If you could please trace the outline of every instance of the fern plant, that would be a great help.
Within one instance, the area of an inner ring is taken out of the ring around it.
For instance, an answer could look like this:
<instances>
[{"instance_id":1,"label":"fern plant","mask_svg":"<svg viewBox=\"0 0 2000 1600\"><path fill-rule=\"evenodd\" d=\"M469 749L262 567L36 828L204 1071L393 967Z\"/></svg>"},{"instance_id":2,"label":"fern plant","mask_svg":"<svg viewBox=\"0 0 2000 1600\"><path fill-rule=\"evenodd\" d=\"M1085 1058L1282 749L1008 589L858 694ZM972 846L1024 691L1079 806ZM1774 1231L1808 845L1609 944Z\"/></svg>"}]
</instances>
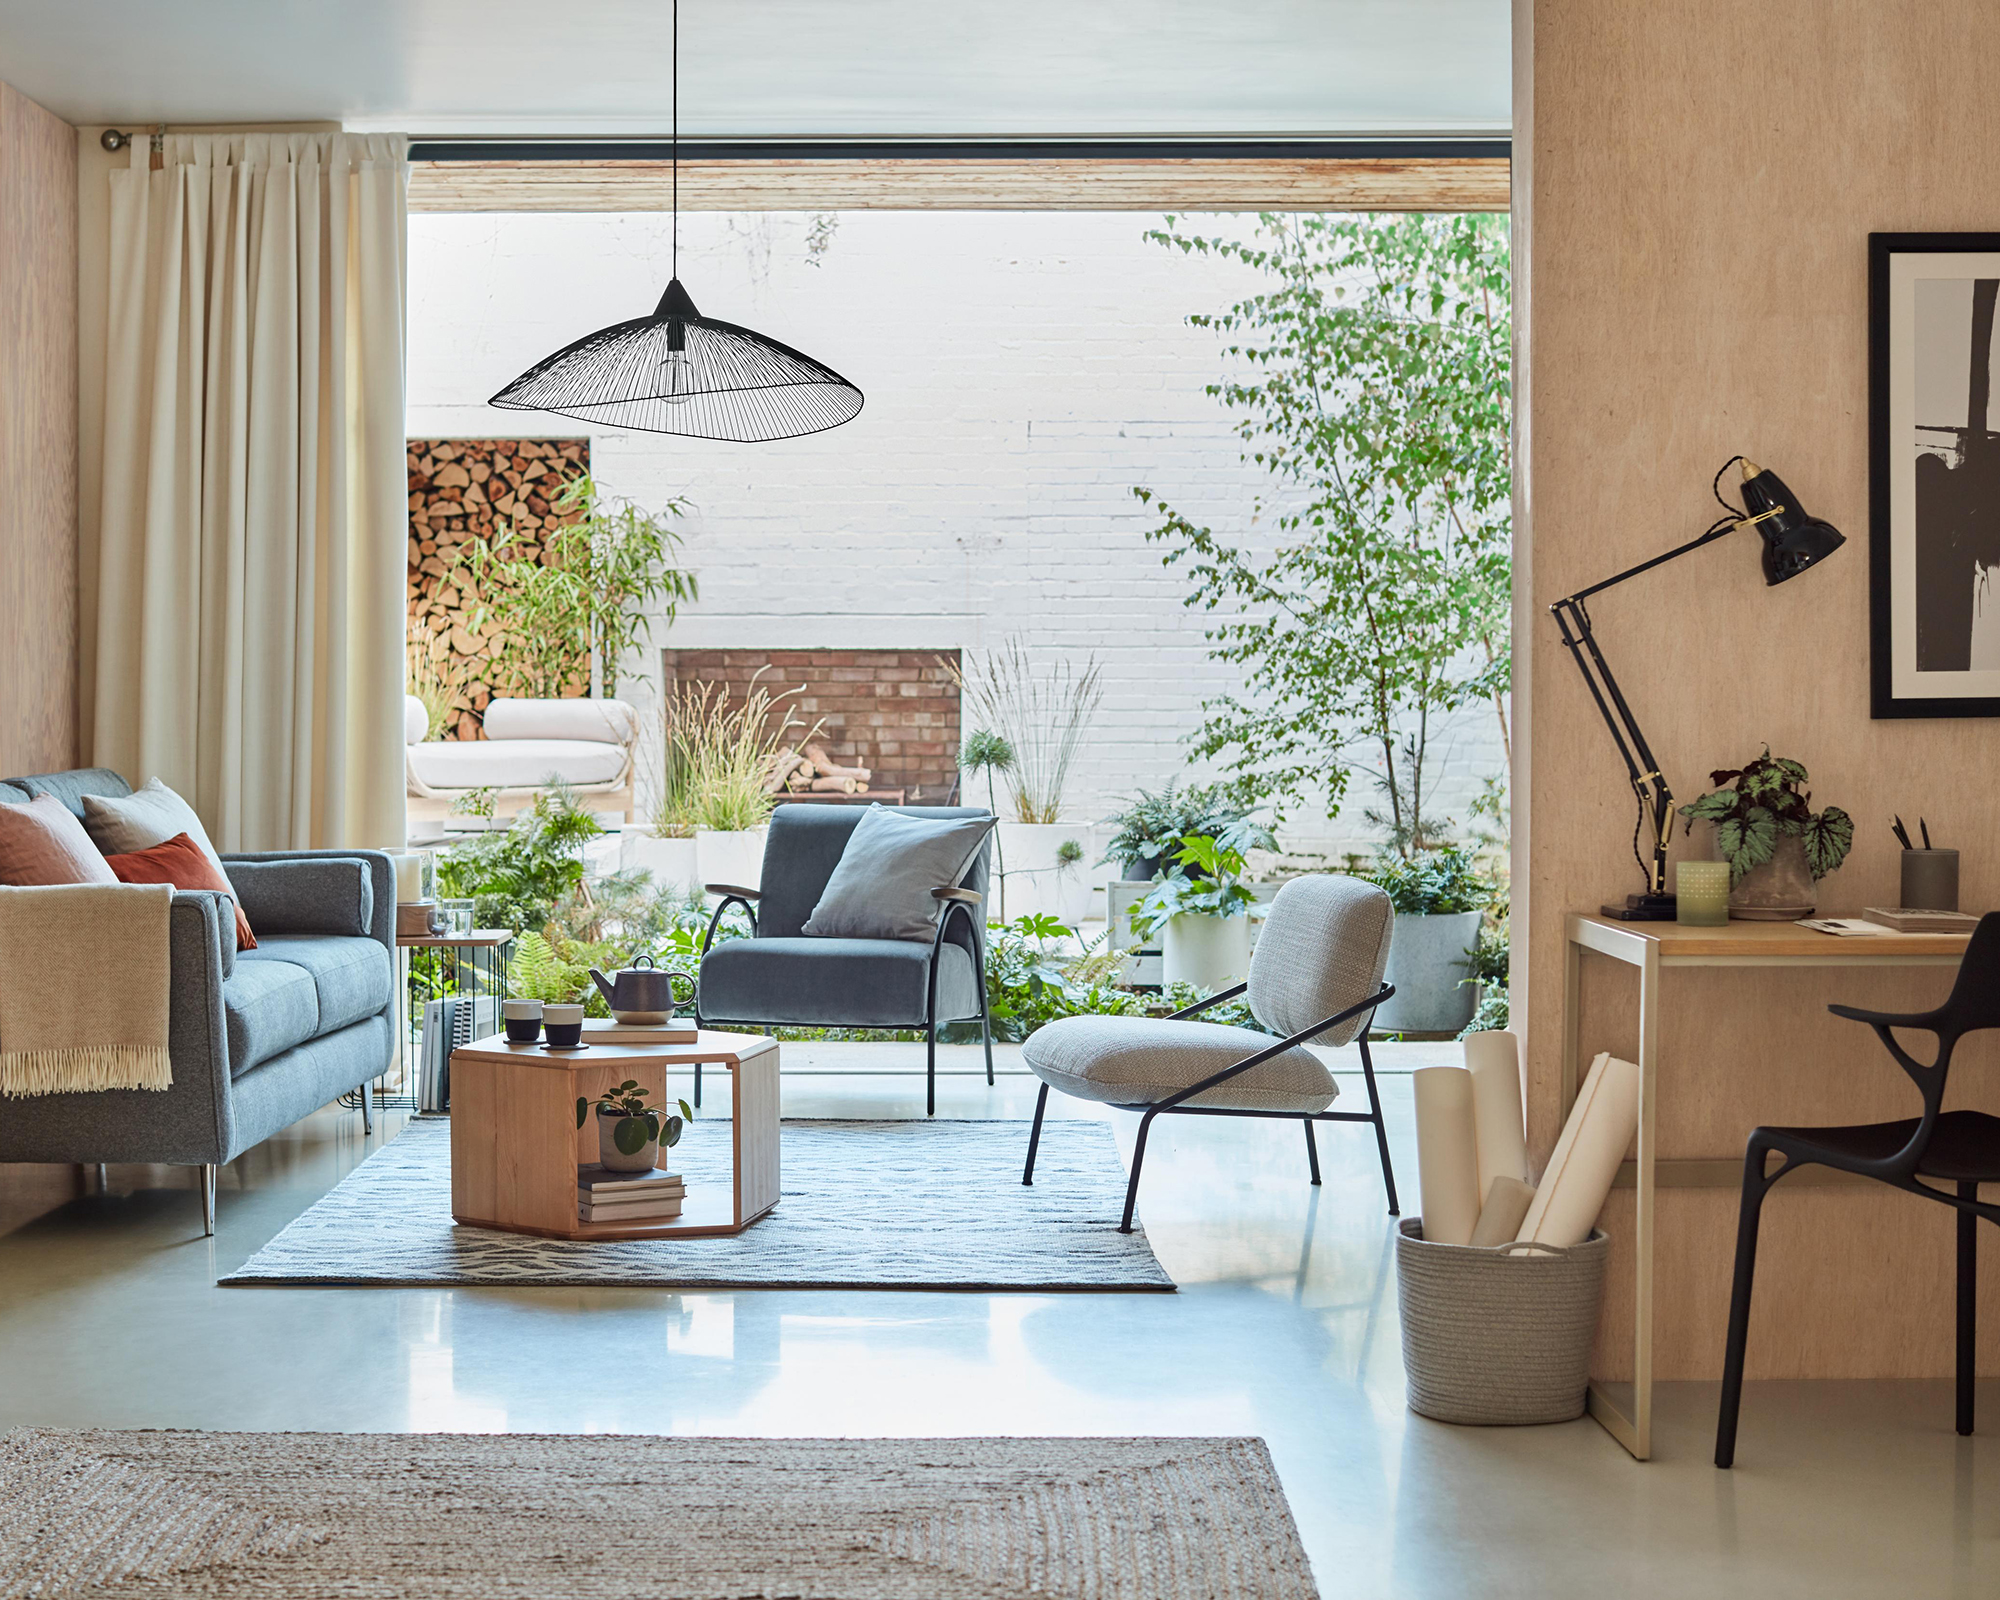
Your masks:
<instances>
[{"instance_id":1,"label":"fern plant","mask_svg":"<svg viewBox=\"0 0 2000 1600\"><path fill-rule=\"evenodd\" d=\"M1843 809L1831 806L1812 812L1807 770L1797 761L1772 756L1767 744L1762 755L1740 769L1713 770L1710 782L1721 787L1680 808L1686 833L1697 819L1716 824L1716 846L1730 864L1732 887L1756 867L1772 859L1781 837L1798 837L1815 882L1840 867L1853 842L1853 821Z\"/></svg>"},{"instance_id":2,"label":"fern plant","mask_svg":"<svg viewBox=\"0 0 2000 1600\"><path fill-rule=\"evenodd\" d=\"M543 934L531 931L522 934L516 941L508 976L509 987L514 998L541 1000L545 1003L564 1004L578 1003L590 987L587 962L577 963Z\"/></svg>"}]
</instances>

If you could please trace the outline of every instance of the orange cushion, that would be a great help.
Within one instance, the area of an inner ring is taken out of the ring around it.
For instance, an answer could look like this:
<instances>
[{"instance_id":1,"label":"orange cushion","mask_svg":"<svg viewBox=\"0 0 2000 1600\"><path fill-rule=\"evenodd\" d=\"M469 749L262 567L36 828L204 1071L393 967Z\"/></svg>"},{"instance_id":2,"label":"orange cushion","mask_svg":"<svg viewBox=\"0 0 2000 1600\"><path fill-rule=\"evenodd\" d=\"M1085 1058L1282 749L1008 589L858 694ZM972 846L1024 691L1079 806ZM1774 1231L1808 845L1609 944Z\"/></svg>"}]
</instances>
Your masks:
<instances>
[{"instance_id":1,"label":"orange cushion","mask_svg":"<svg viewBox=\"0 0 2000 1600\"><path fill-rule=\"evenodd\" d=\"M53 796L40 795L26 804L0 803L0 882L12 886L47 886L119 882L118 878L92 843L80 820Z\"/></svg>"},{"instance_id":2,"label":"orange cushion","mask_svg":"<svg viewBox=\"0 0 2000 1600\"><path fill-rule=\"evenodd\" d=\"M256 949L256 939L228 881L186 831L147 849L104 857L117 880L129 883L168 883L180 889L218 891L229 895L235 911L237 950Z\"/></svg>"}]
</instances>

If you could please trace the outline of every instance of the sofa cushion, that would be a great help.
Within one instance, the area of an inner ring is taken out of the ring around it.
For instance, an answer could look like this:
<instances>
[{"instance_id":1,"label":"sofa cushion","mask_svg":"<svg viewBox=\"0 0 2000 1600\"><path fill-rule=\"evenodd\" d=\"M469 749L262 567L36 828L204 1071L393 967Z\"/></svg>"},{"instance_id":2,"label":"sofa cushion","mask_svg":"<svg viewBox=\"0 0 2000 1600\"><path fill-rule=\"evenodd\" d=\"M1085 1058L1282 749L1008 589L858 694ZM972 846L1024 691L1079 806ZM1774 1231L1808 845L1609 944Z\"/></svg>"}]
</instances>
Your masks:
<instances>
[{"instance_id":1,"label":"sofa cushion","mask_svg":"<svg viewBox=\"0 0 2000 1600\"><path fill-rule=\"evenodd\" d=\"M627 754L624 745L574 740L520 739L431 742L408 747L409 770L424 784L434 789L534 788L556 780L576 785L616 782L625 769Z\"/></svg>"},{"instance_id":2,"label":"sofa cushion","mask_svg":"<svg viewBox=\"0 0 2000 1600\"><path fill-rule=\"evenodd\" d=\"M85 811L82 802L84 795L123 796L132 793L129 785L119 773L107 768L90 768L14 777L5 780L11 786L25 791L31 796L48 795L60 802L75 816L82 820Z\"/></svg>"},{"instance_id":3,"label":"sofa cushion","mask_svg":"<svg viewBox=\"0 0 2000 1600\"><path fill-rule=\"evenodd\" d=\"M240 954L233 975L221 986L232 1077L240 1076L263 1061L314 1037L319 1030L318 990L313 975L303 967L271 957L268 939L262 950Z\"/></svg>"},{"instance_id":4,"label":"sofa cushion","mask_svg":"<svg viewBox=\"0 0 2000 1600\"><path fill-rule=\"evenodd\" d=\"M239 969L265 960L302 969L310 976L317 994L316 1025L312 1037L322 1035L384 1010L391 1001L394 980L389 950L372 938L303 934L267 934L257 951L244 953L239 962Z\"/></svg>"},{"instance_id":5,"label":"sofa cushion","mask_svg":"<svg viewBox=\"0 0 2000 1600\"><path fill-rule=\"evenodd\" d=\"M1022 1046L1023 1062L1046 1083L1078 1098L1119 1105L1153 1104L1275 1044L1273 1037L1253 1030L1199 1021L1109 1016L1080 1016L1060 1019L1032 1033ZM1338 1086L1319 1056L1301 1045L1205 1092L1191 1103L1203 1106L1302 1113L1323 1111L1338 1095Z\"/></svg>"},{"instance_id":6,"label":"sofa cushion","mask_svg":"<svg viewBox=\"0 0 2000 1600\"><path fill-rule=\"evenodd\" d=\"M38 795L25 804L0 807L0 883L21 887L117 883L118 876L91 842L81 823L59 800L47 795Z\"/></svg>"},{"instance_id":7,"label":"sofa cushion","mask_svg":"<svg viewBox=\"0 0 2000 1600\"><path fill-rule=\"evenodd\" d=\"M490 700L480 719L487 741L557 740L622 744L631 740L637 730L637 713L633 705L614 699L569 698L551 699L497 697Z\"/></svg>"},{"instance_id":8,"label":"sofa cushion","mask_svg":"<svg viewBox=\"0 0 2000 1600\"><path fill-rule=\"evenodd\" d=\"M155 845L121 854L108 854L104 859L122 883L166 883L185 890L219 892L230 899L235 922L235 944L237 951L255 950L257 942L232 887L218 864L185 832Z\"/></svg>"},{"instance_id":9,"label":"sofa cushion","mask_svg":"<svg viewBox=\"0 0 2000 1600\"><path fill-rule=\"evenodd\" d=\"M737 939L715 945L701 963L699 1010L705 1020L868 1027L915 1027L925 1020L927 970L932 947L930 942L797 937ZM979 997L971 958L963 947L947 942L939 952L938 1021L978 1016Z\"/></svg>"},{"instance_id":10,"label":"sofa cushion","mask_svg":"<svg viewBox=\"0 0 2000 1600\"><path fill-rule=\"evenodd\" d=\"M268 860L233 858L226 863L227 876L243 907L267 934L317 934L343 936L372 936L374 898L369 863L361 857L314 855Z\"/></svg>"},{"instance_id":11,"label":"sofa cushion","mask_svg":"<svg viewBox=\"0 0 2000 1600\"><path fill-rule=\"evenodd\" d=\"M990 818L942 819L913 817L872 804L849 834L843 854L802 930L807 936L906 941L929 940L942 908L930 891L956 885L995 822Z\"/></svg>"}]
</instances>

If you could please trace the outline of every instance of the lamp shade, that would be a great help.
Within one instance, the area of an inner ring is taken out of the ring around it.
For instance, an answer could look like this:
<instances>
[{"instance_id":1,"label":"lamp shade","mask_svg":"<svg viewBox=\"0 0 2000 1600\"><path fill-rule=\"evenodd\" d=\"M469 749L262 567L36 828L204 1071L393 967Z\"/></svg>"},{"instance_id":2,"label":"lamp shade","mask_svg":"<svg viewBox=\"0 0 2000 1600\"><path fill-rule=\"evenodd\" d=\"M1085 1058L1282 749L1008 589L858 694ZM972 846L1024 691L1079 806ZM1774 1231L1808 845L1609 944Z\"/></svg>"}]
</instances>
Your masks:
<instances>
[{"instance_id":1,"label":"lamp shade","mask_svg":"<svg viewBox=\"0 0 2000 1600\"><path fill-rule=\"evenodd\" d=\"M613 426L721 440L762 441L820 432L851 420L863 407L862 393L838 373L796 350L746 328L702 316L677 277L671 281L652 315L609 326L587 335L542 360L494 395L489 403L501 408L546 411Z\"/></svg>"},{"instance_id":2,"label":"lamp shade","mask_svg":"<svg viewBox=\"0 0 2000 1600\"><path fill-rule=\"evenodd\" d=\"M1776 586L1803 572L1840 547L1846 539L1830 524L1806 514L1795 495L1776 474L1746 462L1741 490L1745 506L1763 541L1762 563L1767 585Z\"/></svg>"}]
</instances>

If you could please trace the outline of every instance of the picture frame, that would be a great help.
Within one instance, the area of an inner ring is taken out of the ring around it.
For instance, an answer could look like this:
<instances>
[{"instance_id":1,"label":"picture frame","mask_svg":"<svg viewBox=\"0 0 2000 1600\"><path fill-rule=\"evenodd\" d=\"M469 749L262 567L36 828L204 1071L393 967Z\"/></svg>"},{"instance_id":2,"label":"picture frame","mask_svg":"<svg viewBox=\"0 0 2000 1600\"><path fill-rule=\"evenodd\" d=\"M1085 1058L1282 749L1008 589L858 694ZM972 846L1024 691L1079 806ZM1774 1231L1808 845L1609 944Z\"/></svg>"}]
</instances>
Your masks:
<instances>
[{"instance_id":1,"label":"picture frame","mask_svg":"<svg viewBox=\"0 0 2000 1600\"><path fill-rule=\"evenodd\" d=\"M2000 300L2000 233L1870 233L1869 237L1870 375L1870 559L1871 715L1876 718L2000 717L2000 406L1995 406L1995 331Z\"/></svg>"}]
</instances>

